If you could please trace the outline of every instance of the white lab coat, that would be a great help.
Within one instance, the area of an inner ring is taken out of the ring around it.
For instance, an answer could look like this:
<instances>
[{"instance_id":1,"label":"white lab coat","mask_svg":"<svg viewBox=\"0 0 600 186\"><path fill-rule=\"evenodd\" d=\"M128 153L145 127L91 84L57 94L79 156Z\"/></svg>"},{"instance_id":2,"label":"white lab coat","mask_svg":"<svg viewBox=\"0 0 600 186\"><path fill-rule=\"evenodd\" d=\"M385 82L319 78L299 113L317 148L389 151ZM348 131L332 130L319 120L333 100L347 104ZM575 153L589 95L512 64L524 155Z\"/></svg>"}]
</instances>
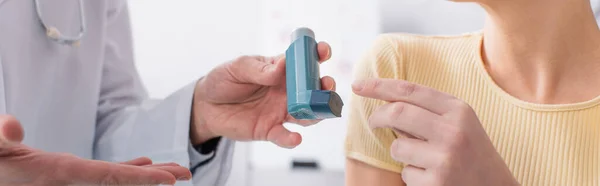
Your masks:
<instances>
[{"instance_id":1,"label":"white lab coat","mask_svg":"<svg viewBox=\"0 0 600 186\"><path fill-rule=\"evenodd\" d=\"M132 42L127 4L125 0L84 0L87 31L79 47L62 45L48 39L37 17L33 0L0 0L0 114L10 114L20 120L25 130L24 144L46 151L71 153L84 158L121 162L145 155L157 162L175 162L185 166L195 165L211 157L211 155L201 155L190 146L189 139L190 115L194 82L164 100L152 104L149 100L134 65ZM75 35L79 27L79 12L77 0L40 0L42 14L47 23L55 26L66 35ZM216 158L194 171L193 185L211 186L224 185L230 169L233 143L226 139L221 141L216 152ZM181 182L180 185L191 185L190 182Z\"/></svg>"}]
</instances>

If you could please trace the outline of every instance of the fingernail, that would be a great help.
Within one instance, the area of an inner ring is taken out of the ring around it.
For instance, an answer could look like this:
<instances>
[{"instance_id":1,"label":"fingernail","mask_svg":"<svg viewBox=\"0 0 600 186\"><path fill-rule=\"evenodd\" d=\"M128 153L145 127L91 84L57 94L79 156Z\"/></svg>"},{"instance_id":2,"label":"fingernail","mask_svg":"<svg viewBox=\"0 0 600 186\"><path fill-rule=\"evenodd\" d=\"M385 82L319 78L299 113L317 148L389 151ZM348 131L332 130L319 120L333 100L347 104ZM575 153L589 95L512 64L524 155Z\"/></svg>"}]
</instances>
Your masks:
<instances>
[{"instance_id":1,"label":"fingernail","mask_svg":"<svg viewBox=\"0 0 600 186\"><path fill-rule=\"evenodd\" d=\"M399 147L399 142L398 144L397 140L394 140L391 146L391 155L393 159L397 160L399 158L396 155L397 150Z\"/></svg>"},{"instance_id":2,"label":"fingernail","mask_svg":"<svg viewBox=\"0 0 600 186\"><path fill-rule=\"evenodd\" d=\"M327 79L323 78L323 80L331 80L329 81L333 83L332 84L328 89L329 91L333 91L335 89L336 85L335 80L332 80L334 79L327 76L328 77Z\"/></svg>"},{"instance_id":3,"label":"fingernail","mask_svg":"<svg viewBox=\"0 0 600 186\"><path fill-rule=\"evenodd\" d=\"M356 80L352 85L353 90L358 91L362 90L364 87L364 80Z\"/></svg>"},{"instance_id":4,"label":"fingernail","mask_svg":"<svg viewBox=\"0 0 600 186\"><path fill-rule=\"evenodd\" d=\"M396 150L397 149L398 149L400 145L400 142L399 144L397 140L394 140L392 144Z\"/></svg>"},{"instance_id":5,"label":"fingernail","mask_svg":"<svg viewBox=\"0 0 600 186\"><path fill-rule=\"evenodd\" d=\"M17 144L17 143L7 139L2 135L4 134L0 134L0 146L9 147L14 145Z\"/></svg>"},{"instance_id":6,"label":"fingernail","mask_svg":"<svg viewBox=\"0 0 600 186\"><path fill-rule=\"evenodd\" d=\"M192 179L189 177L183 176L185 177L181 177L176 180L180 181L186 181Z\"/></svg>"}]
</instances>

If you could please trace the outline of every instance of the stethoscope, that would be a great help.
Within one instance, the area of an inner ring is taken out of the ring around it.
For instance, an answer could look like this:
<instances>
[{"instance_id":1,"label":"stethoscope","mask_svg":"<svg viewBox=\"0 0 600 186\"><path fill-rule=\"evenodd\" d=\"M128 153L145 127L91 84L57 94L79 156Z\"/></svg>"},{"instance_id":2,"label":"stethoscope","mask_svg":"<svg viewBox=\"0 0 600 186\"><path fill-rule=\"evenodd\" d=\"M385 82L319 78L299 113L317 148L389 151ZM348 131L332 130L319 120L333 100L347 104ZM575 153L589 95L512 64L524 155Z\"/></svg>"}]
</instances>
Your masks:
<instances>
[{"instance_id":1,"label":"stethoscope","mask_svg":"<svg viewBox=\"0 0 600 186\"><path fill-rule=\"evenodd\" d=\"M81 40L85 33L86 29L85 17L83 0L78 0L79 5L80 23L80 29L78 34L74 36L66 36L62 34L55 26L48 25L44 22L42 13L40 7L39 0L34 0L37 13L39 19L46 32L47 37L52 40L58 43L62 44L75 46L79 46Z\"/></svg>"}]
</instances>

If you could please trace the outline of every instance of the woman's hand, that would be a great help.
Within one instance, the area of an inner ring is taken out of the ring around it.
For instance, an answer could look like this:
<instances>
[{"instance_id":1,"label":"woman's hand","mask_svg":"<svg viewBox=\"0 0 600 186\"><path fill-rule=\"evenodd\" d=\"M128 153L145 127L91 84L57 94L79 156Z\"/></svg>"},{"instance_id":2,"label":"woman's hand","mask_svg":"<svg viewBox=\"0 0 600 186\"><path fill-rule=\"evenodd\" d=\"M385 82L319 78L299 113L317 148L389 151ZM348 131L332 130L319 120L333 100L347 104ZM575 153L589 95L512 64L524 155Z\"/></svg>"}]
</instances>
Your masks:
<instances>
[{"instance_id":1,"label":"woman's hand","mask_svg":"<svg viewBox=\"0 0 600 186\"><path fill-rule=\"evenodd\" d=\"M500 186L519 185L502 159L495 149L472 108L464 102L452 96L430 88L399 80L385 79L369 79L353 83L353 90L357 95L387 101L388 103L376 109L369 118L369 127L374 128L390 128L409 137L396 139L391 147L392 158L406 165L402 173L403 180L410 186L468 186L495 185Z\"/></svg>"},{"instance_id":2,"label":"woman's hand","mask_svg":"<svg viewBox=\"0 0 600 186\"><path fill-rule=\"evenodd\" d=\"M166 184L170 185L175 184L176 180L190 180L192 175L189 170L174 163L158 164L153 164L151 160L147 158L140 158L130 161L122 163L114 163L84 159L76 157L72 155L46 152L28 147L20 143L24 135L23 130L19 122L13 117L4 115L0 117L0 186L8 185L12 186L17 185L45 185L49 186L78 185L159 185Z\"/></svg>"}]
</instances>

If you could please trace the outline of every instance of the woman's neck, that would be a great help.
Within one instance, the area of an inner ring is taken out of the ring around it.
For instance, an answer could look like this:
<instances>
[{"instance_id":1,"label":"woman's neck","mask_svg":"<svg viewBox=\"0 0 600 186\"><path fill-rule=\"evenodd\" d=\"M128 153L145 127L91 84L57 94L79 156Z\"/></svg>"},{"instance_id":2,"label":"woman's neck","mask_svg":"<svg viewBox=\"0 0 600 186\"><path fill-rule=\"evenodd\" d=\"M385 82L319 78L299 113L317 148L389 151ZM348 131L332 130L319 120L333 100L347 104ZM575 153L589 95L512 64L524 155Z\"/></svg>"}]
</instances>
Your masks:
<instances>
[{"instance_id":1,"label":"woman's neck","mask_svg":"<svg viewBox=\"0 0 600 186\"><path fill-rule=\"evenodd\" d=\"M489 72L497 83L510 94L526 101L541 103L562 103L584 101L600 95L600 88L595 90L589 90L590 83L600 83L600 64L600 33L588 0L489 0L493 2L481 3L488 13L487 21L484 30L483 57ZM575 93L569 92L578 87L589 88L584 92Z\"/></svg>"}]
</instances>

